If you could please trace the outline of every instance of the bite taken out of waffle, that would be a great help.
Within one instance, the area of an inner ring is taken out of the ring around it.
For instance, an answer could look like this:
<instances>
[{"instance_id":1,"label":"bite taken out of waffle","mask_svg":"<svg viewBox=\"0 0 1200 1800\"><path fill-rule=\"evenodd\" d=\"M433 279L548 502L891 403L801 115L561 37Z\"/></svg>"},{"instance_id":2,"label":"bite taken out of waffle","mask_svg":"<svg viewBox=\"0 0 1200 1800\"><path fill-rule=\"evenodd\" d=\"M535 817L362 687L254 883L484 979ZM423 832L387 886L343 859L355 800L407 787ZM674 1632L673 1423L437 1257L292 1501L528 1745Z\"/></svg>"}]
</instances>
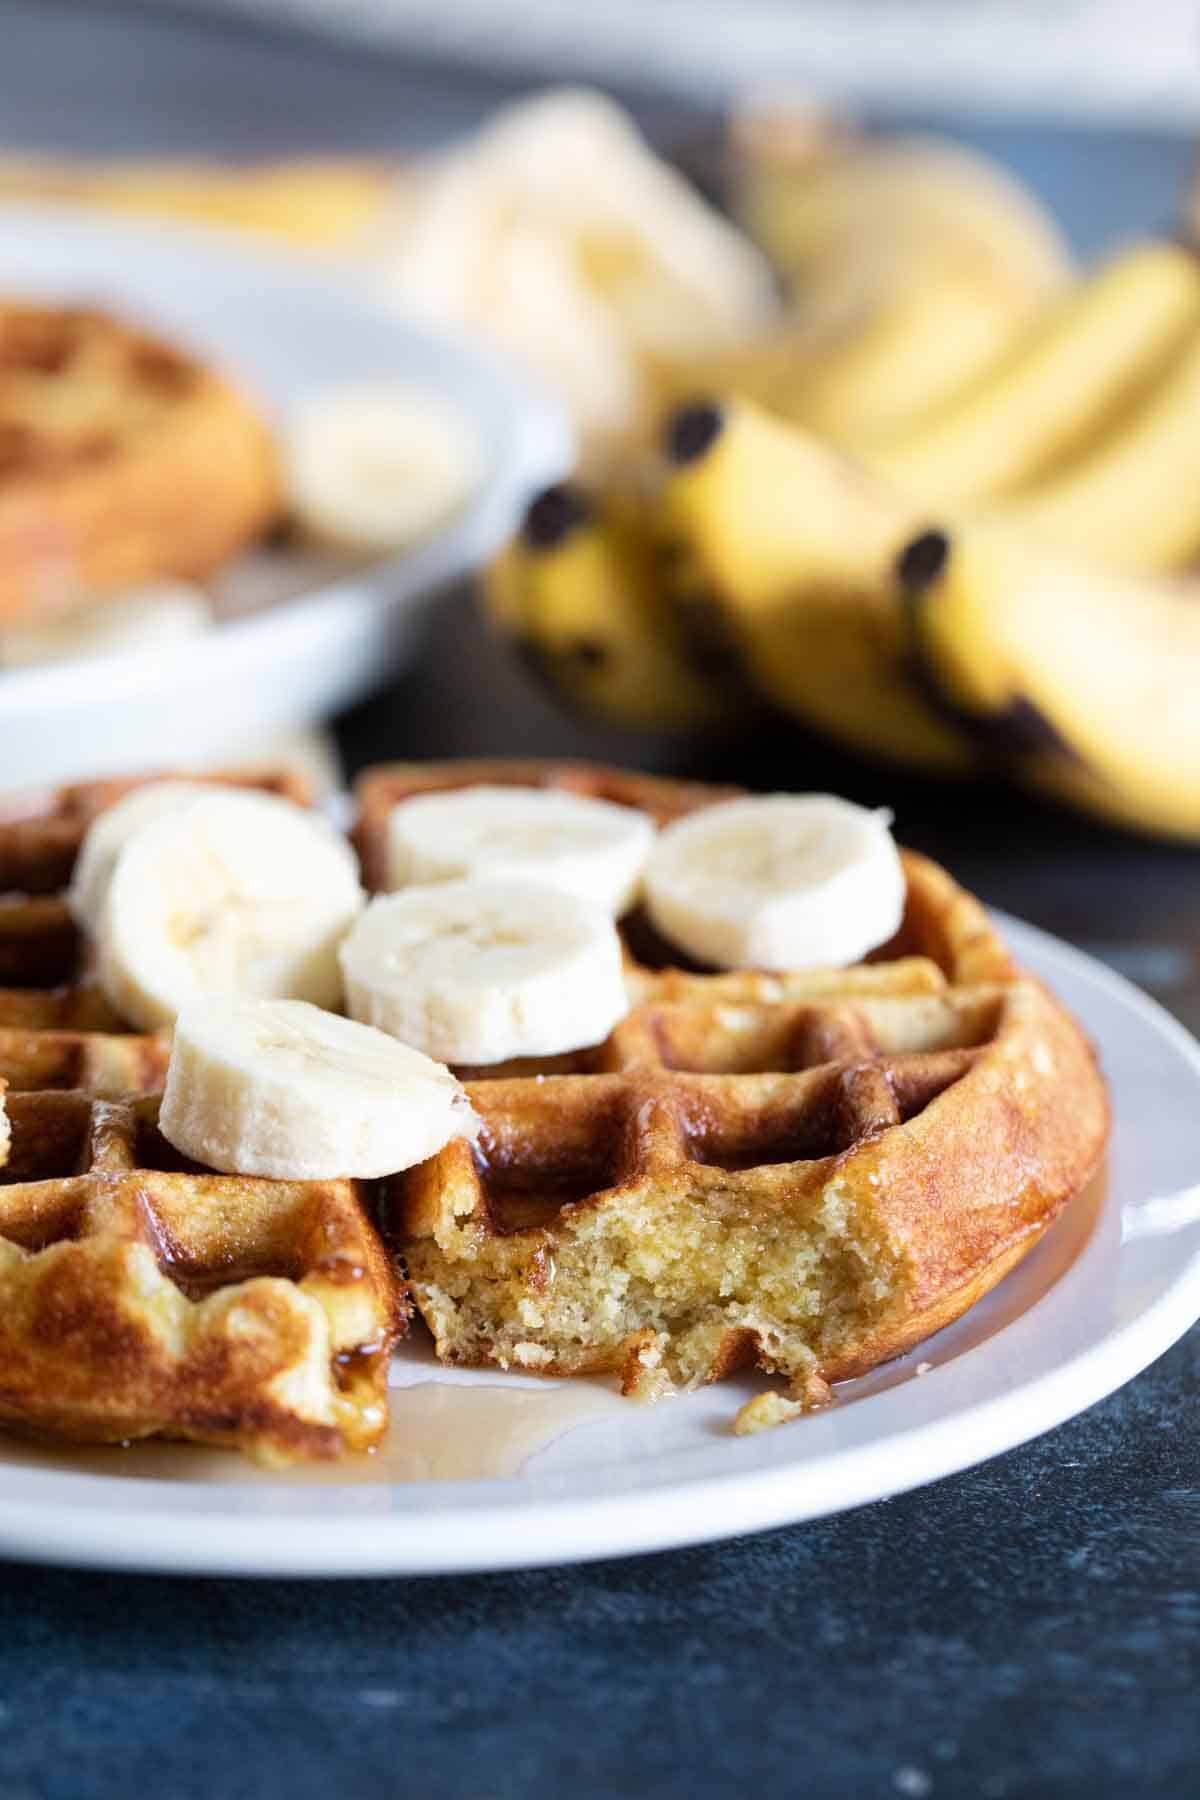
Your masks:
<instances>
[{"instance_id":1,"label":"bite taken out of waffle","mask_svg":"<svg viewBox=\"0 0 1200 1800\"><path fill-rule=\"evenodd\" d=\"M743 1413L743 1429L769 1423L825 1394L827 1385L896 1355L957 1317L1018 1262L1097 1169L1108 1132L1107 1099L1091 1047L1077 1025L1040 984L1016 967L979 905L932 862L905 852L906 901L900 931L865 962L847 969L706 972L669 966L680 961L637 911L623 922L631 1009L603 1044L576 1053L460 1071L484 1128L475 1147L459 1141L391 1184L388 1222L405 1259L414 1299L446 1361L557 1374L619 1370L626 1393L647 1395L713 1380L748 1362L787 1381L788 1396L764 1395ZM413 795L482 782L564 787L645 811L662 825L729 793L571 764L393 765L360 778L357 840L368 879L379 880L386 858L381 827L395 805Z\"/></svg>"}]
</instances>

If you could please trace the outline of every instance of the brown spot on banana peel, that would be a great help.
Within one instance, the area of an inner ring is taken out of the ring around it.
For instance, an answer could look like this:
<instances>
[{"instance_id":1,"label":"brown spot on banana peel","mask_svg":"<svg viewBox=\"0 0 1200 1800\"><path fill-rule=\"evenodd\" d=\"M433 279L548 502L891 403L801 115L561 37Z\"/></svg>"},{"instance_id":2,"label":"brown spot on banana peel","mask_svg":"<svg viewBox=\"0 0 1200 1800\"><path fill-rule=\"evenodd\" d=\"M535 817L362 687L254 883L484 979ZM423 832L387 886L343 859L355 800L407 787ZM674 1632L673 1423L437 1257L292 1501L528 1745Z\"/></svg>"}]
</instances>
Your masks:
<instances>
[{"instance_id":1,"label":"brown spot on banana peel","mask_svg":"<svg viewBox=\"0 0 1200 1800\"><path fill-rule=\"evenodd\" d=\"M1013 694L1002 711L984 714L948 700L920 649L915 649L907 662L907 672L930 708L997 764L1013 758L1024 760L1048 754L1081 769L1086 766L1080 756L1032 701L1020 694Z\"/></svg>"},{"instance_id":2,"label":"brown spot on banana peel","mask_svg":"<svg viewBox=\"0 0 1200 1800\"><path fill-rule=\"evenodd\" d=\"M591 672L601 669L613 661L610 647L596 639L582 638L561 644L552 649L529 637L512 639L512 647L525 668L543 682L556 687L555 672L576 670Z\"/></svg>"},{"instance_id":3,"label":"brown spot on banana peel","mask_svg":"<svg viewBox=\"0 0 1200 1800\"><path fill-rule=\"evenodd\" d=\"M603 668L610 660L610 649L599 640L582 638L564 647L562 654L569 663L582 669L591 671Z\"/></svg>"},{"instance_id":4,"label":"brown spot on banana peel","mask_svg":"<svg viewBox=\"0 0 1200 1800\"><path fill-rule=\"evenodd\" d=\"M665 444L667 457L675 466L682 466L700 459L709 449L719 436L724 424L724 415L721 406L712 400L705 399L691 402L677 409L668 420Z\"/></svg>"},{"instance_id":5,"label":"brown spot on banana peel","mask_svg":"<svg viewBox=\"0 0 1200 1800\"><path fill-rule=\"evenodd\" d=\"M608 647L593 640L581 640L577 643L549 648L527 634L510 638L510 647L517 660L551 702L561 711L570 716L582 711L592 717L612 718L603 702L595 698L589 678L599 675L612 665L612 654Z\"/></svg>"},{"instance_id":6,"label":"brown spot on banana peel","mask_svg":"<svg viewBox=\"0 0 1200 1800\"><path fill-rule=\"evenodd\" d=\"M942 531L928 530L910 541L897 560L896 571L907 630L908 652L904 659L906 671L931 709L986 754L1000 761L1012 757L1024 759L1050 754L1082 769L1084 760L1039 707L1020 691L1013 692L1003 709L984 712L950 698L941 683L924 643L922 616L932 599L931 590L944 571L950 554L950 540Z\"/></svg>"},{"instance_id":7,"label":"brown spot on banana peel","mask_svg":"<svg viewBox=\"0 0 1200 1800\"><path fill-rule=\"evenodd\" d=\"M919 534L908 542L897 559L896 574L903 595L908 599L923 597L929 588L943 573L949 558L950 542L946 534L936 529L929 529Z\"/></svg>"},{"instance_id":8,"label":"brown spot on banana peel","mask_svg":"<svg viewBox=\"0 0 1200 1800\"><path fill-rule=\"evenodd\" d=\"M658 576L667 597L678 632L680 651L690 666L708 684L718 683L723 696L744 711L760 711L764 703L745 664L743 649L719 599L707 586L690 546L681 539L663 537L655 543L655 558Z\"/></svg>"},{"instance_id":9,"label":"brown spot on banana peel","mask_svg":"<svg viewBox=\"0 0 1200 1800\"><path fill-rule=\"evenodd\" d=\"M687 590L672 594L672 608L678 622L684 655L693 668L705 679L719 678L723 684L736 684L740 692L750 693L749 678L743 664L741 650L718 601L709 593L702 590Z\"/></svg>"},{"instance_id":10,"label":"brown spot on banana peel","mask_svg":"<svg viewBox=\"0 0 1200 1800\"><path fill-rule=\"evenodd\" d=\"M529 548L539 550L557 548L593 517L593 510L590 500L581 490L568 483L557 483L542 490L529 505L522 526L522 537Z\"/></svg>"}]
</instances>

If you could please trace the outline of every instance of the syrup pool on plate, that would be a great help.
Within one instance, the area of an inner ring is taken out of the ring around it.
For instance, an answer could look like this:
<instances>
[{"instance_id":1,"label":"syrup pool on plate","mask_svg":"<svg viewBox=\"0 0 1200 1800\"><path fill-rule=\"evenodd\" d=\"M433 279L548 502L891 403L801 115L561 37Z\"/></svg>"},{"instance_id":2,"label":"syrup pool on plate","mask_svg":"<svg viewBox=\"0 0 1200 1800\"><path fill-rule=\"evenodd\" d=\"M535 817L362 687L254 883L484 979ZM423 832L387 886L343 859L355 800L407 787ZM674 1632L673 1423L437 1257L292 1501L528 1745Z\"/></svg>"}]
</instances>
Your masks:
<instances>
[{"instance_id":1,"label":"syrup pool on plate","mask_svg":"<svg viewBox=\"0 0 1200 1800\"><path fill-rule=\"evenodd\" d=\"M0 1436L0 1463L67 1472L153 1480L322 1483L329 1484L480 1480L515 1477L529 1459L578 1427L620 1411L625 1405L611 1387L595 1381L505 1385L502 1380L418 1380L390 1388L390 1427L382 1444L366 1455L350 1455L335 1463L267 1470L234 1452L154 1439L123 1446L56 1446Z\"/></svg>"}]
</instances>

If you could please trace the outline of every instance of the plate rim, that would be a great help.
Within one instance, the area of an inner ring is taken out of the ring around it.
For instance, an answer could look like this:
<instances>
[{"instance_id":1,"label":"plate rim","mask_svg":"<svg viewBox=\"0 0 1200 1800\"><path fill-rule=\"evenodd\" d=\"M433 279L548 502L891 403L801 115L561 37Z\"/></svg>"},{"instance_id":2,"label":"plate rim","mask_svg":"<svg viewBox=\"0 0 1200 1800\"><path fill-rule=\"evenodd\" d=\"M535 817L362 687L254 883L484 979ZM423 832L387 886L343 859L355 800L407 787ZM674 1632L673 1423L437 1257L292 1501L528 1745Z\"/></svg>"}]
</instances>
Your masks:
<instances>
[{"instance_id":1,"label":"plate rim","mask_svg":"<svg viewBox=\"0 0 1200 1800\"><path fill-rule=\"evenodd\" d=\"M162 1504L164 1482L120 1477L125 1506L107 1496L96 1506L95 1484L111 1476L0 1468L0 1555L71 1565L159 1573L275 1577L453 1574L565 1564L688 1546L826 1516L942 1479L1023 1444L1077 1415L1133 1378L1172 1345L1200 1315L1199 1242L1149 1303L1072 1355L1001 1391L913 1423L887 1426L888 1403L910 1384L855 1401L880 1412L883 1425L864 1442L803 1461L786 1455L786 1433L741 1441L727 1468L700 1476L670 1474L623 1492L535 1494L513 1479L448 1483L337 1485L287 1491L312 1495L311 1506L223 1508L220 1500L239 1484L180 1482L168 1490L185 1505ZM1018 953L1052 975L1057 965L1094 984L1160 1038L1200 1084L1200 1044L1164 1007L1107 965L1042 929L995 911L995 919ZM1096 1227L1071 1268L994 1336L963 1354L983 1357L1053 1298L1096 1241ZM69 1495L18 1497L5 1490L25 1473ZM389 1507L354 1519L346 1495L386 1495ZM597 1472L584 1470L557 1480L563 1489L594 1487ZM937 1369L921 1387L929 1397L936 1393ZM340 1510L328 1507L333 1495L344 1497Z\"/></svg>"}]
</instances>

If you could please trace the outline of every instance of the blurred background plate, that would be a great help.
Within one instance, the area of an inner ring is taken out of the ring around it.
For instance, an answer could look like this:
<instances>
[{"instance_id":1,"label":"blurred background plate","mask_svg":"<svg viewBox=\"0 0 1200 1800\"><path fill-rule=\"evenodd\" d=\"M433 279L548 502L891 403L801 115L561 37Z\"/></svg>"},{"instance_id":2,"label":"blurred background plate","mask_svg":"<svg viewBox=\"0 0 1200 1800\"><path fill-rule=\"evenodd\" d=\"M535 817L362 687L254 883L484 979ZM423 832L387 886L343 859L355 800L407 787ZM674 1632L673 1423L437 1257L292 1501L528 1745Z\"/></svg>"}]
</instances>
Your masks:
<instances>
[{"instance_id":1,"label":"blurred background plate","mask_svg":"<svg viewBox=\"0 0 1200 1800\"><path fill-rule=\"evenodd\" d=\"M387 313L302 259L247 250L213 232L103 220L66 207L0 208L0 284L7 293L98 304L152 327L230 372L275 420L305 395L344 382L388 377L442 395L476 428L482 447L483 476L473 499L440 531L398 557L333 573L333 565L294 563L293 586L314 578L316 587L242 617L228 618L203 637L95 663L68 663L0 671L0 738L5 754L5 785L47 782L163 760L180 766L248 753L269 738L342 708L401 665L412 651L427 598L489 556L509 534L529 495L568 467L571 434L556 407L486 352ZM251 602L259 570L244 564L234 607Z\"/></svg>"}]
</instances>

